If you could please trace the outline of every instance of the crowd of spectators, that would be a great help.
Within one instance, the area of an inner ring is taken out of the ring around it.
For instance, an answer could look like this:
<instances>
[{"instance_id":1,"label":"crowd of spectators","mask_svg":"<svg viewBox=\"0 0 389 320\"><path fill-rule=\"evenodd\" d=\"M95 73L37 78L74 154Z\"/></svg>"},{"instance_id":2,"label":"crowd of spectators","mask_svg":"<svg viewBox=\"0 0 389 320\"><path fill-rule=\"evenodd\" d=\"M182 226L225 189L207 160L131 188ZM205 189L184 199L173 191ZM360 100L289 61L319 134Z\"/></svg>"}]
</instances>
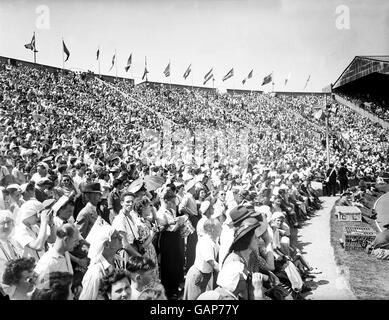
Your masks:
<instances>
[{"instance_id":1,"label":"crowd of spectators","mask_svg":"<svg viewBox=\"0 0 389 320\"><path fill-rule=\"evenodd\" d=\"M312 109L323 98L302 96L289 99L255 93L231 95L194 89L173 89L167 85L155 89L144 85L131 87L120 81L110 86L93 76L0 64L0 250L0 294L11 299L147 300L166 299L302 299L309 288L305 282L317 272L297 247L293 235L322 206L314 182L322 182L331 174L326 166L326 151L318 125L308 119L310 114L300 108L302 104ZM382 154L387 142L378 142L381 131L339 105L336 115L331 115L330 124L333 130L348 134L348 148L341 148L335 137L331 146L332 160L335 164L345 163L351 175L373 180L388 168ZM217 135L227 137L228 147L209 148ZM165 143L172 144L168 154L159 152ZM150 144L150 131L156 132L157 143ZM175 136L181 129L185 132L179 139Z\"/></svg>"}]
</instances>

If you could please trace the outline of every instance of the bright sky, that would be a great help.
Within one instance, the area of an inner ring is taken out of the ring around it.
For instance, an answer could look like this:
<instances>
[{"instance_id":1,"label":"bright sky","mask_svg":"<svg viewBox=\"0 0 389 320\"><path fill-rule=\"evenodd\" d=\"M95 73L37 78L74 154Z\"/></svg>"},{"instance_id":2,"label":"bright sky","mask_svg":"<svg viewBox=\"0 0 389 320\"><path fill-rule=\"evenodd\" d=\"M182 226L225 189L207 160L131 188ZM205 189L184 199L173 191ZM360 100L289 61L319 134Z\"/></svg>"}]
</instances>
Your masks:
<instances>
[{"instance_id":1,"label":"bright sky","mask_svg":"<svg viewBox=\"0 0 389 320\"><path fill-rule=\"evenodd\" d=\"M33 54L23 46L30 42L34 31L36 32L37 62L62 67L62 36L71 54L64 68L75 68L99 72L96 57L97 46L101 47L101 73L108 74L115 48L117 53L118 76L130 77L139 82L144 70L144 60L146 55L149 72L149 80L202 86L204 75L213 67L216 80L215 87L257 90L271 90L271 84L261 87L262 79L273 71L276 91L303 91L306 80L311 75L306 91L321 91L323 87L336 80L355 55L389 55L389 0L314 0L196 0L102 0L98 1L54 0L0 0L0 55L33 61ZM338 29L336 23L337 19L347 13L343 10L336 14L336 8L344 4L349 10L349 29ZM129 72L125 73L124 66L131 51L133 55L133 64ZM235 76L223 83L220 79L234 66ZM170 58L171 62L171 78L165 78L163 72ZM190 63L192 63L192 75L185 81L182 76ZM241 81L254 68L254 76L243 86ZM285 76L292 73L288 84L284 85ZM115 75L115 66L109 74ZM46 6L43 14L40 5Z\"/></svg>"}]
</instances>

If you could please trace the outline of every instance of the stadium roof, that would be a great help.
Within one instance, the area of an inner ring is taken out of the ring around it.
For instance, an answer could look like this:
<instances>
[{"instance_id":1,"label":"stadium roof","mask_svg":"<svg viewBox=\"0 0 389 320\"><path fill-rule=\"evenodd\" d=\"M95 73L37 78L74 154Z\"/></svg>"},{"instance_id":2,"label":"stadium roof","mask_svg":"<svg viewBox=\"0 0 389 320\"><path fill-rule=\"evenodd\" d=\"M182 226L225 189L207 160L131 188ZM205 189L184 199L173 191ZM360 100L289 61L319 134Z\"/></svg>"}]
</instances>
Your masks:
<instances>
[{"instance_id":1,"label":"stadium roof","mask_svg":"<svg viewBox=\"0 0 389 320\"><path fill-rule=\"evenodd\" d=\"M385 75L389 75L389 56L356 56L342 73L339 77L334 84L333 89L337 88L346 84L374 73L377 73Z\"/></svg>"}]
</instances>

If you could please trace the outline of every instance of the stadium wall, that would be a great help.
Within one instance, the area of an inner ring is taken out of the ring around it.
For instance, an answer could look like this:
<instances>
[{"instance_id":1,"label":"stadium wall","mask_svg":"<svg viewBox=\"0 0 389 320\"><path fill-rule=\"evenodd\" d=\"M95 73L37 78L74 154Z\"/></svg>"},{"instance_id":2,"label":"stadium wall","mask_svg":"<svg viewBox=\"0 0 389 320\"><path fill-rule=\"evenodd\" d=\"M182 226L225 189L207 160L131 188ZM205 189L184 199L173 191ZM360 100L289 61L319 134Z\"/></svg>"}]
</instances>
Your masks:
<instances>
[{"instance_id":1,"label":"stadium wall","mask_svg":"<svg viewBox=\"0 0 389 320\"><path fill-rule=\"evenodd\" d=\"M152 82L147 81L137 84L137 86L147 86L153 89L162 87L166 87L176 89L185 89L190 90L194 89L199 90L211 92L216 92L216 89L208 87L204 87L185 85L175 84L171 84L159 82Z\"/></svg>"}]
</instances>

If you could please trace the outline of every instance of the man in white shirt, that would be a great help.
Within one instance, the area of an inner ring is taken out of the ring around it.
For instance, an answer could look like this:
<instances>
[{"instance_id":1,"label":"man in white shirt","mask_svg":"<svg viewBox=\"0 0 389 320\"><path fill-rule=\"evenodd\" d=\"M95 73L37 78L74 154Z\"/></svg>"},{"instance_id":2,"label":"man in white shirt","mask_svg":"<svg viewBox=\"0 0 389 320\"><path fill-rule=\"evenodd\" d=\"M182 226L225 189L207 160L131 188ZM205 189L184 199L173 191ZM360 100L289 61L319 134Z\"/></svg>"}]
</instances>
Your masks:
<instances>
[{"instance_id":1,"label":"man in white shirt","mask_svg":"<svg viewBox=\"0 0 389 320\"><path fill-rule=\"evenodd\" d=\"M126 269L130 272L131 278L131 300L137 300L141 292L151 284L156 281L156 266L154 262L150 259L145 257L138 257L132 256L134 257L130 257L126 265Z\"/></svg>"},{"instance_id":2,"label":"man in white shirt","mask_svg":"<svg viewBox=\"0 0 389 320\"><path fill-rule=\"evenodd\" d=\"M82 280L82 291L79 297L79 300L94 300L98 299L100 283L103 278L114 269L114 261L116 252L121 248L121 234L111 226L107 225L103 225L91 240L89 238L90 246L88 256L91 260L89 267Z\"/></svg>"},{"instance_id":3,"label":"man in white shirt","mask_svg":"<svg viewBox=\"0 0 389 320\"><path fill-rule=\"evenodd\" d=\"M44 282L45 278L49 273L54 272L67 272L73 275L73 269L71 263L69 252L78 244L79 238L79 233L77 228L72 224L68 223L63 225L56 230L56 240L54 244L40 259L37 263L35 268L35 272L39 275L39 281Z\"/></svg>"},{"instance_id":4,"label":"man in white shirt","mask_svg":"<svg viewBox=\"0 0 389 320\"><path fill-rule=\"evenodd\" d=\"M35 182L36 183L40 180L46 177L47 177L48 173L49 166L45 163L44 162L40 162L37 166L37 172L33 174L33 175L30 180Z\"/></svg>"},{"instance_id":5,"label":"man in white shirt","mask_svg":"<svg viewBox=\"0 0 389 320\"><path fill-rule=\"evenodd\" d=\"M121 234L122 238L122 247L129 255L134 256L141 256L137 249L134 245L134 241L139 238L138 229L136 224L137 220L136 215L132 210L134 205L135 195L126 191L121 197L121 202L122 208L119 213L112 222L112 226Z\"/></svg>"}]
</instances>

